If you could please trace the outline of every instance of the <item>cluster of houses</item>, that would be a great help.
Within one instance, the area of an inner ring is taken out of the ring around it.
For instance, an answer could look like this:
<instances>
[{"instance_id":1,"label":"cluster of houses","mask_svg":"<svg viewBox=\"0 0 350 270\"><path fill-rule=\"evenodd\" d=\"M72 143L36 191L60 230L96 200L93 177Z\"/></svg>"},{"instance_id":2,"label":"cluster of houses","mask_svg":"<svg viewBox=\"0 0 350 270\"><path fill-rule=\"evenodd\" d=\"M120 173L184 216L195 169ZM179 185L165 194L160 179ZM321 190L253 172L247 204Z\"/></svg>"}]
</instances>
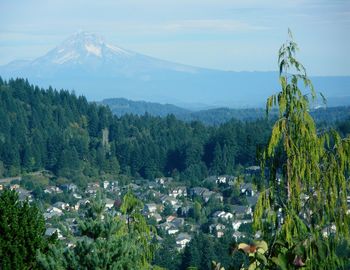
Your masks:
<instances>
[{"instance_id":1,"label":"cluster of houses","mask_svg":"<svg viewBox=\"0 0 350 270\"><path fill-rule=\"evenodd\" d=\"M121 198L129 189L143 202L144 206L142 213L148 220L152 219L161 235L169 235L174 237L178 250L182 250L191 240L192 236L201 228L193 219L189 217L189 213L193 207L195 200L200 200L204 207L211 200L215 200L219 202L227 204L223 195L217 185L227 185L228 187L234 183L236 178L232 176L219 176L210 178L216 184L216 188L212 190L201 186L197 186L189 188L178 183L170 177L162 177L150 181L142 179L136 180L127 185L120 186L117 181L105 181L89 183L85 190L81 190L78 186L72 183L57 186L53 185L46 186L42 191L46 194L52 196L63 193L71 196L70 203L58 201L44 209L44 216L47 226L46 235L50 236L56 233L59 239L65 240L67 232L77 236L79 232L77 220L81 214L81 208L90 202L97 192L101 192L105 194L105 211L118 215L118 207L121 203ZM246 197L247 205L230 205L231 211L218 210L211 213L207 218L211 220L209 227L209 233L218 238L224 236L227 231L233 232L234 237L243 237L244 233L239 232L239 227L243 224L252 222L252 210L258 196L253 184L242 184L240 186L240 195ZM30 191L24 189L18 184L16 185L11 185L11 189L17 190L20 195L21 199L34 199ZM164 211L166 207L169 211ZM157 238L162 241L161 237Z\"/></svg>"}]
</instances>

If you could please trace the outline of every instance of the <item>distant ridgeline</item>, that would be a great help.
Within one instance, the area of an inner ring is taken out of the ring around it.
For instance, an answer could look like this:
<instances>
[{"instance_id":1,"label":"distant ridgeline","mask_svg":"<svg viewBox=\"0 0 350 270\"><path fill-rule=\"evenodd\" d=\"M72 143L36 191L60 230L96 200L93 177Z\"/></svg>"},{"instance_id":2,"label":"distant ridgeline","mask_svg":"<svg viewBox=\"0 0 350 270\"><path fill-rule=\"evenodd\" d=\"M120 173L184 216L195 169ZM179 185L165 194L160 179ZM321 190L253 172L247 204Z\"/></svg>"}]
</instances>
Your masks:
<instances>
[{"instance_id":1,"label":"distant ridgeline","mask_svg":"<svg viewBox=\"0 0 350 270\"><path fill-rule=\"evenodd\" d=\"M148 115L140 116L134 115L114 116L108 107L88 102L85 97L75 95L67 91L57 91L50 88L46 90L30 85L28 81L21 79L3 81L0 77L0 177L15 176L22 173L44 169L51 171L57 176L66 177L83 186L90 179L105 174L116 175L120 173L131 176L139 176L151 179L163 175L176 177L181 180L195 184L210 174L231 174L236 170L238 165L256 165L257 147L261 147L268 140L272 123L265 119L244 122L233 119L217 126L206 126L200 122L184 122L171 115L162 118ZM342 128L346 130L349 126L344 121Z\"/></svg>"},{"instance_id":2,"label":"distant ridgeline","mask_svg":"<svg viewBox=\"0 0 350 270\"><path fill-rule=\"evenodd\" d=\"M108 105L114 114L118 116L129 114L143 115L147 113L153 116L159 116L163 117L172 114L178 119L186 121L200 121L208 125L216 125L224 123L234 118L243 121L254 121L260 118L264 118L266 115L265 110L261 108L247 108L241 109L221 108L193 111L170 104L164 104L141 101L134 101L122 98L103 99L102 104ZM316 122L324 122L333 123L337 121L342 121L348 119L350 116L350 106L340 106L338 107L320 107L316 109L312 109L312 115ZM272 116L277 113L276 111L272 112Z\"/></svg>"}]
</instances>

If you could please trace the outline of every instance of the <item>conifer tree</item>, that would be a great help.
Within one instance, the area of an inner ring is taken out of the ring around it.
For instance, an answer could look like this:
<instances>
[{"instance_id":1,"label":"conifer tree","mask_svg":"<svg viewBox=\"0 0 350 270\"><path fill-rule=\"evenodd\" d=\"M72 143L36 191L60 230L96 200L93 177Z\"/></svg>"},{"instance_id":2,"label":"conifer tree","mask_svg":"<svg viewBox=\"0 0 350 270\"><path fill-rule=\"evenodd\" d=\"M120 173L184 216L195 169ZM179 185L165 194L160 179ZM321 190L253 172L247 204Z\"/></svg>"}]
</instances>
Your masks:
<instances>
[{"instance_id":1,"label":"conifer tree","mask_svg":"<svg viewBox=\"0 0 350 270\"><path fill-rule=\"evenodd\" d=\"M6 270L15 269L33 269L36 265L35 255L38 250L42 250L46 247L47 243L44 237L45 229L45 223L43 215L35 205L30 205L27 200L23 202L19 201L18 195L15 191L5 190L1 193L0 200L0 269Z\"/></svg>"}]
</instances>

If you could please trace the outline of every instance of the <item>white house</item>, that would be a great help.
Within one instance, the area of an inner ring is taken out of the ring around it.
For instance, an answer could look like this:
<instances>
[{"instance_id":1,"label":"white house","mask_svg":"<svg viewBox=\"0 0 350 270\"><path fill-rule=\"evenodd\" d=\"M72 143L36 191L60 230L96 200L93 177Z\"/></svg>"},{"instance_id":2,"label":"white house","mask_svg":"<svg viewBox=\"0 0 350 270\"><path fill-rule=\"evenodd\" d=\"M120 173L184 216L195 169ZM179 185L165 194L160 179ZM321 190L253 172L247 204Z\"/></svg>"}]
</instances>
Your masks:
<instances>
[{"instance_id":1,"label":"white house","mask_svg":"<svg viewBox=\"0 0 350 270\"><path fill-rule=\"evenodd\" d=\"M226 220L231 219L233 218L233 214L228 212L222 211L217 211L215 212L214 212L212 216L215 218L221 218Z\"/></svg>"},{"instance_id":2,"label":"white house","mask_svg":"<svg viewBox=\"0 0 350 270\"><path fill-rule=\"evenodd\" d=\"M145 206L144 210L148 213L155 213L157 210L157 205L154 203L147 203L149 204L145 204Z\"/></svg>"},{"instance_id":3,"label":"white house","mask_svg":"<svg viewBox=\"0 0 350 270\"><path fill-rule=\"evenodd\" d=\"M176 198L179 196L187 196L187 188L184 186L181 186L177 187L173 189L169 192L169 196Z\"/></svg>"},{"instance_id":4,"label":"white house","mask_svg":"<svg viewBox=\"0 0 350 270\"><path fill-rule=\"evenodd\" d=\"M236 220L232 222L232 226L234 230L238 230L241 225L244 224L250 223L253 221L251 220Z\"/></svg>"},{"instance_id":5,"label":"white house","mask_svg":"<svg viewBox=\"0 0 350 270\"><path fill-rule=\"evenodd\" d=\"M176 238L176 243L178 247L179 250L183 249L191 240L191 236L189 234L185 233L180 233Z\"/></svg>"},{"instance_id":6,"label":"white house","mask_svg":"<svg viewBox=\"0 0 350 270\"><path fill-rule=\"evenodd\" d=\"M104 181L103 184L103 188L106 189L108 188L110 184L109 181Z\"/></svg>"}]
</instances>

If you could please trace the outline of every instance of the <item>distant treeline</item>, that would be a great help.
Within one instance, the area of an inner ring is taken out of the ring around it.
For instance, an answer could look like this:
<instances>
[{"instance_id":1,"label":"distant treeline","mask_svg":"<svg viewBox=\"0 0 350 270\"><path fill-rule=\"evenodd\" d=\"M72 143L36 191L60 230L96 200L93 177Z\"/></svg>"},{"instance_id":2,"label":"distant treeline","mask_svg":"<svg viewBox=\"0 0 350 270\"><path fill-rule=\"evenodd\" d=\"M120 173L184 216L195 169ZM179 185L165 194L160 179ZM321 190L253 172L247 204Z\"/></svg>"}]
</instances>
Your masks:
<instances>
[{"instance_id":1,"label":"distant treeline","mask_svg":"<svg viewBox=\"0 0 350 270\"><path fill-rule=\"evenodd\" d=\"M102 103L109 106L113 113L118 116L122 116L126 114L133 114L140 115L149 114L153 116L159 116L164 117L171 113L177 118L188 122L193 121L200 121L207 125L218 125L230 121L232 118L243 121L254 121L258 119L266 117L266 113L264 109L260 108L243 108L239 109L225 108L219 108L196 111L193 111L169 104L164 104L141 101L134 101L122 98L103 99ZM312 109L311 113L316 122L321 122L334 123L337 121L343 121L350 117L350 106L344 106L340 107L320 107L316 109ZM269 114L272 116L277 114L276 110Z\"/></svg>"},{"instance_id":2,"label":"distant treeline","mask_svg":"<svg viewBox=\"0 0 350 270\"><path fill-rule=\"evenodd\" d=\"M57 91L50 88L45 90L29 84L26 80L20 79L4 81L0 78L0 176L11 176L26 172L44 169L52 171L58 176L67 177L79 184L85 184L87 178L107 174L116 175L121 173L129 176L151 178L164 175L176 177L194 184L210 174L232 174L239 165L252 165L257 163L257 149L268 141L272 123L264 118L247 122L232 119L226 123L218 126L207 126L198 121L184 122L171 115L163 117L127 115L120 117L114 116L108 107L88 102L85 97L75 95L67 91ZM349 127L343 122L344 130Z\"/></svg>"}]
</instances>

